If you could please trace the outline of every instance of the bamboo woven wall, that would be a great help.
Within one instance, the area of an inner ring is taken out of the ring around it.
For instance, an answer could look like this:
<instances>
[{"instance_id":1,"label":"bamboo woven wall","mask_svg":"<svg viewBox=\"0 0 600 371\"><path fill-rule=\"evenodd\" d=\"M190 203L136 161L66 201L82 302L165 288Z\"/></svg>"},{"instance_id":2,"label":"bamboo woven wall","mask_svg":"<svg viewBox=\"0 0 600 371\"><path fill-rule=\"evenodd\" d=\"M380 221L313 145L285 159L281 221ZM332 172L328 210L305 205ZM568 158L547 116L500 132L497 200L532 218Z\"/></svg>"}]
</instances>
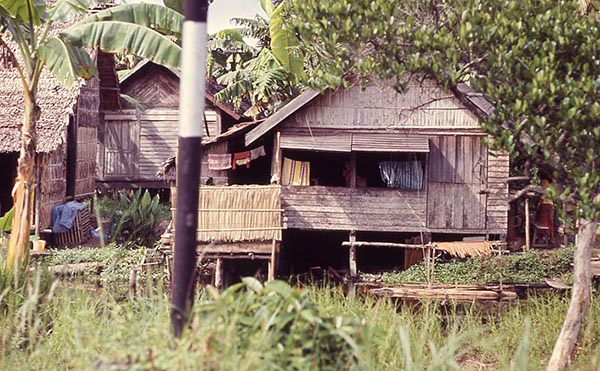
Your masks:
<instances>
[{"instance_id":1,"label":"bamboo woven wall","mask_svg":"<svg viewBox=\"0 0 600 371\"><path fill-rule=\"evenodd\" d=\"M51 213L52 207L64 203L66 191L66 170L64 160L66 158L65 149L66 145L61 145L54 151L48 154L43 154L40 184L40 213L39 217L40 223L40 227L47 228L51 223Z\"/></svg>"},{"instance_id":2,"label":"bamboo woven wall","mask_svg":"<svg viewBox=\"0 0 600 371\"><path fill-rule=\"evenodd\" d=\"M247 185L245 186L200 186L199 204L198 241L207 242L228 242L281 240L282 216L280 192L280 186L274 185L263 186L255 185ZM176 188L172 188L172 204L176 206Z\"/></svg>"}]
</instances>

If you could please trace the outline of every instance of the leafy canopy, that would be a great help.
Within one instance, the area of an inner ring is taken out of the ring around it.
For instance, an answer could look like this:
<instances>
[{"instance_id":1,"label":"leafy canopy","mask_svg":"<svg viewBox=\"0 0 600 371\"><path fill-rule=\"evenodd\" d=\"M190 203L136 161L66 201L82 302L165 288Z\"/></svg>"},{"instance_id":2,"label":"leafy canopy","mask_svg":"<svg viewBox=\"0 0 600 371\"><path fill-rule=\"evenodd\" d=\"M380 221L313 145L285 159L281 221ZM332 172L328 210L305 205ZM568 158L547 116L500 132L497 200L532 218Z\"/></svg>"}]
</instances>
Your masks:
<instances>
[{"instance_id":1,"label":"leafy canopy","mask_svg":"<svg viewBox=\"0 0 600 371\"><path fill-rule=\"evenodd\" d=\"M600 159L595 152L600 146L600 32L598 17L582 15L575 1L517 0L433 0L429 1L417 0L340 0L329 2L314 0L292 0L289 8L291 24L299 34L303 51L308 54L313 72L306 82L312 87L323 88L348 84L348 77L396 79L398 90L403 90L402 77L413 72L435 78L448 88L455 88L459 82L466 82L495 106L495 112L484 120L484 129L494 137L497 145L526 157L531 164L551 172L558 186L547 191L573 206L574 216L595 219L600 215L600 203L597 196L600 192Z\"/></svg>"}]
</instances>

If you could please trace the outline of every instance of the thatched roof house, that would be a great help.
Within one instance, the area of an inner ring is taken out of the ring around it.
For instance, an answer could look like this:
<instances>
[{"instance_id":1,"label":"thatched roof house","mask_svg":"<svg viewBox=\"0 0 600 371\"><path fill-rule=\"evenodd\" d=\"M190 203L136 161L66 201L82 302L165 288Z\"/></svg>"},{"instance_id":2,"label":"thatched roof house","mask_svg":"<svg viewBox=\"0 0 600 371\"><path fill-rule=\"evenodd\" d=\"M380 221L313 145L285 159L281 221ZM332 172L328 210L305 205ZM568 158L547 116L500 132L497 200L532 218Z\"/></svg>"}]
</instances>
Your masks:
<instances>
[{"instance_id":1,"label":"thatched roof house","mask_svg":"<svg viewBox=\"0 0 600 371\"><path fill-rule=\"evenodd\" d=\"M42 112L36 125L36 160L38 172L36 176L36 189L34 207L34 221L36 228L46 228L51 223L51 208L71 199L81 199L94 193L95 189L97 130L99 120L100 84L98 78L87 81L79 80L70 88L65 87L45 70L41 75L37 95L37 103ZM0 166L6 171L0 182L0 213L6 212L12 205L11 192L16 174L16 165L20 148L20 130L23 118L24 102L24 94L18 74L15 69L0 69ZM99 67L100 75L109 73L106 81L111 82L110 74L114 74L112 56L99 53L96 58L98 65L107 64L109 68Z\"/></svg>"}]
</instances>

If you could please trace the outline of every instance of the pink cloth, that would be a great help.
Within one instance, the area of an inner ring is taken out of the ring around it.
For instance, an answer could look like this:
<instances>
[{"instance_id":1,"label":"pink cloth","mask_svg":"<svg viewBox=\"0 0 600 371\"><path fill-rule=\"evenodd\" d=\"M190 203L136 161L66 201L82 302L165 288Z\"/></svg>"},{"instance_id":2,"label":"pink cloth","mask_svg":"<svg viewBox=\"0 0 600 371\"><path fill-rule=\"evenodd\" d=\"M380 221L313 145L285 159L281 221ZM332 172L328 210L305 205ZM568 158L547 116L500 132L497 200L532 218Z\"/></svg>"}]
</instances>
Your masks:
<instances>
[{"instance_id":1,"label":"pink cloth","mask_svg":"<svg viewBox=\"0 0 600 371\"><path fill-rule=\"evenodd\" d=\"M208 168L211 170L226 170L232 168L232 158L231 154L208 154Z\"/></svg>"}]
</instances>

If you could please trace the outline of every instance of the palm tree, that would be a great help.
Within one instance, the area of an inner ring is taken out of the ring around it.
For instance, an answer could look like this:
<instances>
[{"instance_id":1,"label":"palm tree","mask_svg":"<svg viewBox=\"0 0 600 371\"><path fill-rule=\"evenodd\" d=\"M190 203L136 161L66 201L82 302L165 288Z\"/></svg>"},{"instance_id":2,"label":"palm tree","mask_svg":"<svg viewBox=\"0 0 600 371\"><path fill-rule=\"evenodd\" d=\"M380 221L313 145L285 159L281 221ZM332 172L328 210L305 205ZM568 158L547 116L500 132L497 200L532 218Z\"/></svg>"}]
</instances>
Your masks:
<instances>
[{"instance_id":1,"label":"palm tree","mask_svg":"<svg viewBox=\"0 0 600 371\"><path fill-rule=\"evenodd\" d=\"M284 22L284 1L261 0L261 5L269 20L257 15L253 18L235 18L231 20L239 28L220 31L209 43L209 76L216 78L218 82L227 86L215 95L216 101L228 101L238 109L242 101L251 101L251 108L244 113L248 116L267 116L284 105L301 91L303 85L299 83L304 73L304 58L297 47L298 43L293 31L287 28ZM258 40L255 47L248 46L243 40L243 36Z\"/></svg>"},{"instance_id":2,"label":"palm tree","mask_svg":"<svg viewBox=\"0 0 600 371\"><path fill-rule=\"evenodd\" d=\"M70 86L79 78L92 78L95 74L95 67L87 50L98 48L107 52L126 52L150 59L157 63L177 68L181 49L170 37L181 38L182 15L166 7L144 3L119 6L101 11L93 15L85 17L89 9L98 3L93 0L60 0L56 1L20 0L0 1L0 68L13 68L17 70L23 89L25 106L21 134L21 145L16 183L13 191L14 203L14 215L5 268L16 270L24 264L28 244L31 219L31 204L33 188L33 175L35 171L36 123L40 110L36 102L38 84L42 71L46 69L66 86ZM63 27L62 32L55 32Z\"/></svg>"}]
</instances>

